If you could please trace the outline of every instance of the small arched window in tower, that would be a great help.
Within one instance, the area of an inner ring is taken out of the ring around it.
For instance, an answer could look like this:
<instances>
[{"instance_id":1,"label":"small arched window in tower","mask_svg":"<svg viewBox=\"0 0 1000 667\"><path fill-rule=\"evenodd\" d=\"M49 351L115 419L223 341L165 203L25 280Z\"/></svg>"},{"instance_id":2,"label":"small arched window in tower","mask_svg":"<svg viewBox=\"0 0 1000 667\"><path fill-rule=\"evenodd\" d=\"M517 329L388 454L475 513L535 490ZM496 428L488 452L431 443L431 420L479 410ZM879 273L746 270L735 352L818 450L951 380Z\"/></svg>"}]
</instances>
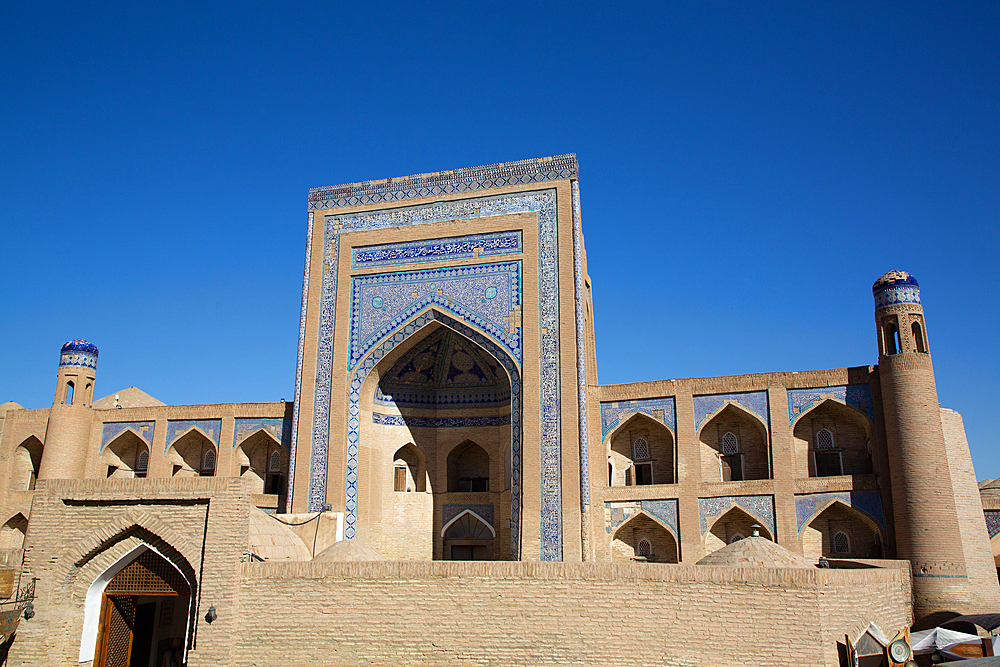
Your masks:
<instances>
[{"instance_id":1,"label":"small arched window in tower","mask_svg":"<svg viewBox=\"0 0 1000 667\"><path fill-rule=\"evenodd\" d=\"M268 472L272 473L276 473L280 472L281 466L281 459L280 452L276 450L272 452L269 458Z\"/></svg>"},{"instance_id":2,"label":"small arched window in tower","mask_svg":"<svg viewBox=\"0 0 1000 667\"><path fill-rule=\"evenodd\" d=\"M74 384L72 381L68 381L66 387L65 404L69 405L73 403L74 393Z\"/></svg>"},{"instance_id":3,"label":"small arched window in tower","mask_svg":"<svg viewBox=\"0 0 1000 667\"><path fill-rule=\"evenodd\" d=\"M210 476L214 475L216 464L216 453L214 449L210 448L204 454L201 474L204 476Z\"/></svg>"},{"instance_id":4,"label":"small arched window in tower","mask_svg":"<svg viewBox=\"0 0 1000 667\"><path fill-rule=\"evenodd\" d=\"M636 550L636 556L646 558L651 557L652 553L651 543L646 539L641 539L638 544Z\"/></svg>"},{"instance_id":5,"label":"small arched window in tower","mask_svg":"<svg viewBox=\"0 0 1000 667\"><path fill-rule=\"evenodd\" d=\"M835 533L833 541L833 553L842 554L850 553L850 543L848 535L844 531L839 531Z\"/></svg>"},{"instance_id":6,"label":"small arched window in tower","mask_svg":"<svg viewBox=\"0 0 1000 667\"><path fill-rule=\"evenodd\" d=\"M911 328L915 346L915 351L919 353L926 353L927 349L923 335L922 328L919 322L913 322Z\"/></svg>"},{"instance_id":7,"label":"small arched window in tower","mask_svg":"<svg viewBox=\"0 0 1000 667\"><path fill-rule=\"evenodd\" d=\"M142 449L138 454L136 460L135 473L135 477L142 478L146 477L148 469L149 453L147 449Z\"/></svg>"},{"instance_id":8,"label":"small arched window in tower","mask_svg":"<svg viewBox=\"0 0 1000 667\"><path fill-rule=\"evenodd\" d=\"M884 327L884 342L886 349L886 355L894 355L899 353L901 349L899 333L897 325L892 321L887 321Z\"/></svg>"}]
</instances>

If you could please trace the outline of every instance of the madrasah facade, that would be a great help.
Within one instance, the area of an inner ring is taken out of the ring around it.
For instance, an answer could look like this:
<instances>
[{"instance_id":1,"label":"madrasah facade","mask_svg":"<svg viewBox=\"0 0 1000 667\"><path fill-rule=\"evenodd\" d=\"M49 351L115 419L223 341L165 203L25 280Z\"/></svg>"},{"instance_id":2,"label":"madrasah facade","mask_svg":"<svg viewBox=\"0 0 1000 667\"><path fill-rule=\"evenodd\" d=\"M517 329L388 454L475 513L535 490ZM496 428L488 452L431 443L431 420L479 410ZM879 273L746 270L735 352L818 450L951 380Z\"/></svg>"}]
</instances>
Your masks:
<instances>
[{"instance_id":1,"label":"madrasah facade","mask_svg":"<svg viewBox=\"0 0 1000 667\"><path fill-rule=\"evenodd\" d=\"M599 385L575 154L310 190L294 402L167 406L133 386L95 400L99 349L82 338L62 346L51 408L0 407L0 557L23 591L31 581L32 612L8 642L11 664L159 665L176 654L188 665L229 664L491 664L542 664L567 657L592 664L647 664L651 654L667 664L747 664L734 645L756 645L760 664L838 664L836 641L855 641L873 623L891 636L917 621L998 609L1000 589L961 415L939 407L918 282L906 272L890 271L874 282L873 364L835 369ZM622 628L638 621L681 639L637 653ZM727 641L706 648L702 620L720 618ZM746 560L747 548L764 540L769 557ZM274 609L295 609L292 621Z\"/></svg>"}]
</instances>

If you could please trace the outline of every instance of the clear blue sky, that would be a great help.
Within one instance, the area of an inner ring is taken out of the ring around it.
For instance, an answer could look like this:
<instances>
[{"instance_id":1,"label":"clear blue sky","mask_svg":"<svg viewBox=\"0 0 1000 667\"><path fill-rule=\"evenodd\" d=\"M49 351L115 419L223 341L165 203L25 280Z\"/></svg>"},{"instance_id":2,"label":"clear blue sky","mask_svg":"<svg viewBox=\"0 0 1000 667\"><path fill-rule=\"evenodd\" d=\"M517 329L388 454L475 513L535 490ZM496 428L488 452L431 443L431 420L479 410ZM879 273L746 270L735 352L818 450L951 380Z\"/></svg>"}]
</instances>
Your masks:
<instances>
[{"instance_id":1,"label":"clear blue sky","mask_svg":"<svg viewBox=\"0 0 1000 667\"><path fill-rule=\"evenodd\" d=\"M802 2L344 4L278 3L3 3L0 7L0 267L2 275L0 398L36 408L51 405L59 345L81 336L100 346L98 395L134 385L171 404L292 399L308 188L571 152L580 156L584 228L594 289L600 379L602 383L876 364L871 283L887 269L906 269L920 280L941 403L963 412L979 477L999 477L1000 303L996 286L1000 201L1000 2Z\"/></svg>"}]
</instances>

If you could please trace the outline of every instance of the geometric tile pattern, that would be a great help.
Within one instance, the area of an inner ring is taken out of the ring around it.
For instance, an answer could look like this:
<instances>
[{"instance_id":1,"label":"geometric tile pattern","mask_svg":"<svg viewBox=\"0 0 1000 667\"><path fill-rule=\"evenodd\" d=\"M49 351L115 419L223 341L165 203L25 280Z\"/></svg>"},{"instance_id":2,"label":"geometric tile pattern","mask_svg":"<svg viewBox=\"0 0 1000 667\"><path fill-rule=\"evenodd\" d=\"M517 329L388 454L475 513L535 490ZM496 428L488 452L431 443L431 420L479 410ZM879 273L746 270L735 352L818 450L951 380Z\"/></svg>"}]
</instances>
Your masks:
<instances>
[{"instance_id":1,"label":"geometric tile pattern","mask_svg":"<svg viewBox=\"0 0 1000 667\"><path fill-rule=\"evenodd\" d=\"M97 347L93 344L83 339L77 339L63 344L61 350L59 366L78 366L96 370L97 361L99 352Z\"/></svg>"},{"instance_id":2,"label":"geometric tile pattern","mask_svg":"<svg viewBox=\"0 0 1000 667\"><path fill-rule=\"evenodd\" d=\"M300 318L293 409L287 484L288 484L286 507L291 506L295 476L295 470L300 401L301 399L304 344L311 264L314 213L310 211L308 217L306 245L307 245L303 274L303 282L300 312Z\"/></svg>"},{"instance_id":3,"label":"geometric tile pattern","mask_svg":"<svg viewBox=\"0 0 1000 667\"><path fill-rule=\"evenodd\" d=\"M258 430L266 431L284 446L288 447L291 441L291 434L292 420L283 418L236 418L234 431L233 448Z\"/></svg>"},{"instance_id":4,"label":"geometric tile pattern","mask_svg":"<svg viewBox=\"0 0 1000 667\"><path fill-rule=\"evenodd\" d=\"M572 183L573 203L574 290L576 333L578 412L581 509L585 512L590 503L588 439L588 413L586 407L587 389L586 380L585 317L584 306L586 297L584 291L582 263L582 227L579 184L575 179Z\"/></svg>"},{"instance_id":5,"label":"geometric tile pattern","mask_svg":"<svg viewBox=\"0 0 1000 667\"><path fill-rule=\"evenodd\" d=\"M442 507L442 526L448 525L446 524L460 514L468 510L473 512L495 529L494 509L494 505L490 504L444 504Z\"/></svg>"},{"instance_id":6,"label":"geometric tile pattern","mask_svg":"<svg viewBox=\"0 0 1000 667\"><path fill-rule=\"evenodd\" d=\"M134 432L149 445L151 445L154 431L155 423L151 421L139 421L133 422L103 423L100 451L125 430L130 429Z\"/></svg>"},{"instance_id":7,"label":"geometric tile pattern","mask_svg":"<svg viewBox=\"0 0 1000 667\"><path fill-rule=\"evenodd\" d=\"M372 423L389 426L405 426L411 428L487 427L511 425L511 415L491 416L445 417L422 417L391 415L385 415L377 413L373 413Z\"/></svg>"},{"instance_id":8,"label":"geometric tile pattern","mask_svg":"<svg viewBox=\"0 0 1000 667\"><path fill-rule=\"evenodd\" d=\"M807 411L816 404L827 399L831 399L847 405L864 413L874 422L874 410L869 385L865 384L846 385L816 388L796 389L787 389L787 400L790 425L799 415Z\"/></svg>"},{"instance_id":9,"label":"geometric tile pattern","mask_svg":"<svg viewBox=\"0 0 1000 667\"><path fill-rule=\"evenodd\" d=\"M895 304L920 304L919 287L917 280L911 275L902 271L890 271L880 277L872 286L876 309Z\"/></svg>"},{"instance_id":10,"label":"geometric tile pattern","mask_svg":"<svg viewBox=\"0 0 1000 667\"><path fill-rule=\"evenodd\" d=\"M167 424L165 452L173 442L191 428L195 427L200 429L218 448L221 434L221 419L207 419L203 420L169 420Z\"/></svg>"},{"instance_id":11,"label":"geometric tile pattern","mask_svg":"<svg viewBox=\"0 0 1000 667\"><path fill-rule=\"evenodd\" d=\"M656 499L652 500L605 502L606 533L610 534L617 530L619 526L626 522L641 511L653 516L669 528L675 538L679 538L678 521L678 499Z\"/></svg>"},{"instance_id":12,"label":"geometric tile pattern","mask_svg":"<svg viewBox=\"0 0 1000 667\"><path fill-rule=\"evenodd\" d=\"M393 266L425 262L516 254L522 252L522 232L513 231L390 244L384 244L354 248L352 254L352 268L359 268Z\"/></svg>"},{"instance_id":13,"label":"geometric tile pattern","mask_svg":"<svg viewBox=\"0 0 1000 667\"><path fill-rule=\"evenodd\" d=\"M675 397L670 397L661 398L645 399L601 403L602 439L606 439L610 432L627 418L636 413L642 413L668 426L671 430L675 430Z\"/></svg>"},{"instance_id":14,"label":"geometric tile pattern","mask_svg":"<svg viewBox=\"0 0 1000 667\"><path fill-rule=\"evenodd\" d=\"M800 536L804 527L817 515L837 500L864 513L874 520L881 527L883 534L887 533L881 495L878 491L845 491L841 492L801 495L797 495L795 499L797 530Z\"/></svg>"},{"instance_id":15,"label":"geometric tile pattern","mask_svg":"<svg viewBox=\"0 0 1000 667\"><path fill-rule=\"evenodd\" d=\"M772 536L775 536L775 517L773 496L769 495L763 496L740 496L699 498L699 508L701 524L701 533L703 537L708 529L708 519L717 518L734 506L739 507L744 510L769 530Z\"/></svg>"},{"instance_id":16,"label":"geometric tile pattern","mask_svg":"<svg viewBox=\"0 0 1000 667\"><path fill-rule=\"evenodd\" d=\"M512 326L512 315L521 305L521 261L503 263L433 269L419 271L361 276L352 278L351 324L349 367L353 369L372 346L422 309L432 305L472 323L492 336L520 360L521 328Z\"/></svg>"},{"instance_id":17,"label":"geometric tile pattern","mask_svg":"<svg viewBox=\"0 0 1000 667\"><path fill-rule=\"evenodd\" d=\"M990 539L991 539L1000 533L1000 511L992 510L985 510L985 516L986 522Z\"/></svg>"},{"instance_id":18,"label":"geometric tile pattern","mask_svg":"<svg viewBox=\"0 0 1000 667\"><path fill-rule=\"evenodd\" d=\"M730 401L737 404L760 417L765 424L769 424L768 409L768 399L766 390L755 392L745 392L697 396L693 397L696 432L701 426L708 416Z\"/></svg>"}]
</instances>

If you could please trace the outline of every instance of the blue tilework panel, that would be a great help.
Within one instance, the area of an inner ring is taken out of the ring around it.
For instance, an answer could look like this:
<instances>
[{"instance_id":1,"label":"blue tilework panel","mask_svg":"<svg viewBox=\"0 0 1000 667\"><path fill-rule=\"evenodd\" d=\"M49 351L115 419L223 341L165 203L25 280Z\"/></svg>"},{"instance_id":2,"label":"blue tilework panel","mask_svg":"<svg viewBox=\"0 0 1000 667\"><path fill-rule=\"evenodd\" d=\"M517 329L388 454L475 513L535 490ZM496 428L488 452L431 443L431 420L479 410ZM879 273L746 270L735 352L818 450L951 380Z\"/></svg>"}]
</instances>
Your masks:
<instances>
[{"instance_id":1,"label":"blue tilework panel","mask_svg":"<svg viewBox=\"0 0 1000 667\"><path fill-rule=\"evenodd\" d=\"M292 419L280 418L236 418L233 445L234 449L249 436L261 429L267 432L285 447L289 447L291 440Z\"/></svg>"},{"instance_id":2,"label":"blue tilework panel","mask_svg":"<svg viewBox=\"0 0 1000 667\"><path fill-rule=\"evenodd\" d=\"M404 340L431 322L436 321L467 337L491 354L505 369L511 379L511 445L512 455L511 506L511 533L510 554L516 560L518 556L520 535L519 524L522 498L521 455L521 382L518 364L505 349L496 344L493 340L464 322L456 320L438 311L424 311L401 328L398 334L387 338L367 356L351 376L348 399L348 416L345 539L355 539L357 531L358 487L358 466L361 388L365 378L378 362Z\"/></svg>"},{"instance_id":3,"label":"blue tilework panel","mask_svg":"<svg viewBox=\"0 0 1000 667\"><path fill-rule=\"evenodd\" d=\"M442 527L446 525L451 520L467 510L473 512L489 524L492 528L496 529L494 514L494 505L490 504L444 504L442 508Z\"/></svg>"},{"instance_id":4,"label":"blue tilework panel","mask_svg":"<svg viewBox=\"0 0 1000 667\"><path fill-rule=\"evenodd\" d=\"M696 432L700 428L708 416L730 402L736 403L750 412L757 415L769 426L767 391L746 392L697 396L693 397Z\"/></svg>"},{"instance_id":5,"label":"blue tilework panel","mask_svg":"<svg viewBox=\"0 0 1000 667\"><path fill-rule=\"evenodd\" d=\"M653 516L669 528L675 538L679 538L678 523L678 499L656 499L652 500L605 502L606 533L612 534L624 523L641 511Z\"/></svg>"},{"instance_id":6,"label":"blue tilework panel","mask_svg":"<svg viewBox=\"0 0 1000 667\"><path fill-rule=\"evenodd\" d=\"M521 253L523 249L522 244L522 232L518 230L490 234L474 235L401 243L376 245L354 248L352 254L352 268L360 268L394 266L425 262L473 258L498 256Z\"/></svg>"},{"instance_id":7,"label":"blue tilework panel","mask_svg":"<svg viewBox=\"0 0 1000 667\"><path fill-rule=\"evenodd\" d=\"M775 537L775 520L773 496L767 495L765 496L739 496L704 498L699 498L699 505L701 528L701 535L705 535L709 525L709 519L715 520L733 507L738 507L744 510L769 530L771 535Z\"/></svg>"},{"instance_id":8,"label":"blue tilework panel","mask_svg":"<svg viewBox=\"0 0 1000 667\"><path fill-rule=\"evenodd\" d=\"M986 510L984 513L989 536L991 539L1000 533L1000 511L992 510Z\"/></svg>"},{"instance_id":9,"label":"blue tilework panel","mask_svg":"<svg viewBox=\"0 0 1000 667\"><path fill-rule=\"evenodd\" d=\"M103 423L100 451L103 451L104 448L124 431L130 429L149 445L151 445L155 426L155 423L151 421L138 421L134 422Z\"/></svg>"},{"instance_id":10,"label":"blue tilework panel","mask_svg":"<svg viewBox=\"0 0 1000 667\"><path fill-rule=\"evenodd\" d=\"M167 424L165 452L177 438L185 433L190 429L194 427L200 429L218 448L221 435L221 419L210 419L206 420L169 420Z\"/></svg>"},{"instance_id":11,"label":"blue tilework panel","mask_svg":"<svg viewBox=\"0 0 1000 667\"><path fill-rule=\"evenodd\" d=\"M575 153L545 158L525 160L455 170L430 174L423 174L372 182L366 182L311 189L309 195L309 210L317 210L405 200L444 194L461 193L523 184L542 183L555 180L577 178L578 168Z\"/></svg>"},{"instance_id":12,"label":"blue tilework panel","mask_svg":"<svg viewBox=\"0 0 1000 667\"><path fill-rule=\"evenodd\" d=\"M294 397L288 473L287 505L290 509L293 493L299 420L299 410L302 393L302 380L303 358L305 347L306 318L309 292L309 281L311 266L314 213L309 211L307 225L306 254L303 275L303 283L301 301Z\"/></svg>"},{"instance_id":13,"label":"blue tilework panel","mask_svg":"<svg viewBox=\"0 0 1000 667\"><path fill-rule=\"evenodd\" d=\"M881 496L878 491L846 491L844 492L813 494L796 496L795 500L798 535L800 535L804 527L816 516L837 500L864 513L874 520L880 526L883 536L887 533Z\"/></svg>"},{"instance_id":14,"label":"blue tilework panel","mask_svg":"<svg viewBox=\"0 0 1000 667\"><path fill-rule=\"evenodd\" d=\"M875 307L877 309L887 306L899 304L921 304L919 287L912 285L897 285L874 293Z\"/></svg>"},{"instance_id":15,"label":"blue tilework panel","mask_svg":"<svg viewBox=\"0 0 1000 667\"><path fill-rule=\"evenodd\" d=\"M668 426L672 431L676 431L675 416L675 397L670 397L601 403L602 439L606 439L612 430L635 413L642 413Z\"/></svg>"},{"instance_id":16,"label":"blue tilework panel","mask_svg":"<svg viewBox=\"0 0 1000 667\"><path fill-rule=\"evenodd\" d=\"M520 358L521 330L511 325L513 313L521 305L521 262L507 262L466 267L437 269L401 273L379 274L352 278L351 332L349 362L353 369L370 349L404 322L431 305L464 319L492 336L509 350L516 358Z\"/></svg>"},{"instance_id":17,"label":"blue tilework panel","mask_svg":"<svg viewBox=\"0 0 1000 667\"><path fill-rule=\"evenodd\" d=\"M789 424L792 424L799 415L807 411L824 400L829 399L838 401L865 413L874 423L874 411L869 384L854 385L801 389L793 389L787 390L787 400L789 415Z\"/></svg>"},{"instance_id":18,"label":"blue tilework panel","mask_svg":"<svg viewBox=\"0 0 1000 667\"><path fill-rule=\"evenodd\" d=\"M435 418L392 415L385 415L378 413L373 413L373 424L377 424L389 426L405 426L411 428L489 427L511 425L511 415L493 416L449 417L439 417Z\"/></svg>"},{"instance_id":19,"label":"blue tilework panel","mask_svg":"<svg viewBox=\"0 0 1000 667\"><path fill-rule=\"evenodd\" d=\"M394 388L391 396L384 395L380 385L376 390L373 401L377 405L392 407L424 408L439 409L505 407L510 404L510 389L489 387L476 391L467 389L430 391L414 388L409 390Z\"/></svg>"},{"instance_id":20,"label":"blue tilework panel","mask_svg":"<svg viewBox=\"0 0 1000 667\"><path fill-rule=\"evenodd\" d=\"M574 180L572 184L573 198L573 226L574 296L576 332L578 411L581 510L585 512L590 503L588 436L588 414L586 402L587 386L585 333L586 325L584 308L586 300L583 281L582 258L582 227L579 184Z\"/></svg>"}]
</instances>

